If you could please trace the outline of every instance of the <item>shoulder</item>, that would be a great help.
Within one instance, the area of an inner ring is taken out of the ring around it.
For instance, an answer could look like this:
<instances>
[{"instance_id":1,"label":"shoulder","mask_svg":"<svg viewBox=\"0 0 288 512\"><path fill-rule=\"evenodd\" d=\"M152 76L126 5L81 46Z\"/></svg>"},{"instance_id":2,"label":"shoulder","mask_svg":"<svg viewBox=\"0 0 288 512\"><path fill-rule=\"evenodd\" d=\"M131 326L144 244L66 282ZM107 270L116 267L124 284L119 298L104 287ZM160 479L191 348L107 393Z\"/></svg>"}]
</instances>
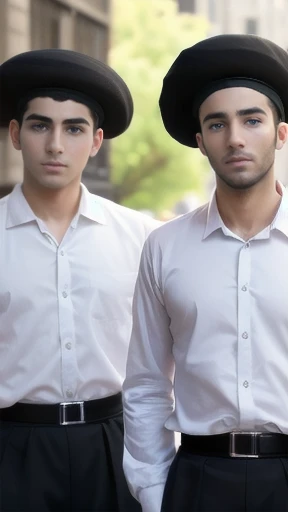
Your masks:
<instances>
[{"instance_id":1,"label":"shoulder","mask_svg":"<svg viewBox=\"0 0 288 512\"><path fill-rule=\"evenodd\" d=\"M180 238L185 240L185 237L193 238L198 236L205 228L207 219L208 203L207 203L194 210L162 224L160 227L149 236L149 243L159 245L170 243L173 244Z\"/></svg>"},{"instance_id":2,"label":"shoulder","mask_svg":"<svg viewBox=\"0 0 288 512\"><path fill-rule=\"evenodd\" d=\"M12 194L9 194L5 196L0 199L0 207L2 211L4 209L7 208L7 206L9 199L11 195Z\"/></svg>"},{"instance_id":3,"label":"shoulder","mask_svg":"<svg viewBox=\"0 0 288 512\"><path fill-rule=\"evenodd\" d=\"M90 197L94 199L101 207L106 218L108 223L112 222L120 227L126 228L136 229L141 231L147 236L152 231L156 228L163 224L163 223L143 213L124 206L102 197L98 196L94 194L90 194Z\"/></svg>"},{"instance_id":4,"label":"shoulder","mask_svg":"<svg viewBox=\"0 0 288 512\"><path fill-rule=\"evenodd\" d=\"M0 199L0 215L3 220L4 215L6 218L6 216L8 209L9 200L11 196L11 193L5 196Z\"/></svg>"},{"instance_id":5,"label":"shoulder","mask_svg":"<svg viewBox=\"0 0 288 512\"><path fill-rule=\"evenodd\" d=\"M8 205L11 194L8 195L0 199L0 221L1 243L3 243L3 238L1 237L5 236L6 230L7 219L8 211Z\"/></svg>"}]
</instances>

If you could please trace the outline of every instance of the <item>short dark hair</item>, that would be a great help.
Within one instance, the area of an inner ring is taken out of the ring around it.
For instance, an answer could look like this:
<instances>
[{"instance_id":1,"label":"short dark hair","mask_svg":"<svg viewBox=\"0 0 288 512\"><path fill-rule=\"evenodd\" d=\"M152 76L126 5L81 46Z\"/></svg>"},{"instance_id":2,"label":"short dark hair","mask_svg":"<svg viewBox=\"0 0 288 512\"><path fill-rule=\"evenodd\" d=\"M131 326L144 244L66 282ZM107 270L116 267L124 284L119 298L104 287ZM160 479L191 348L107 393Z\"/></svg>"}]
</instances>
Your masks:
<instances>
[{"instance_id":1,"label":"short dark hair","mask_svg":"<svg viewBox=\"0 0 288 512\"><path fill-rule=\"evenodd\" d=\"M25 113L27 110L29 102L37 97L48 97L56 101L62 102L66 101L70 99L65 92L57 91L51 91L42 95L36 94L35 97L31 97L27 100L20 101L18 107L16 116L16 120L17 120L21 129L21 125L22 126ZM99 117L97 113L89 107L87 107L93 120L93 132L95 133L99 126Z\"/></svg>"}]
</instances>

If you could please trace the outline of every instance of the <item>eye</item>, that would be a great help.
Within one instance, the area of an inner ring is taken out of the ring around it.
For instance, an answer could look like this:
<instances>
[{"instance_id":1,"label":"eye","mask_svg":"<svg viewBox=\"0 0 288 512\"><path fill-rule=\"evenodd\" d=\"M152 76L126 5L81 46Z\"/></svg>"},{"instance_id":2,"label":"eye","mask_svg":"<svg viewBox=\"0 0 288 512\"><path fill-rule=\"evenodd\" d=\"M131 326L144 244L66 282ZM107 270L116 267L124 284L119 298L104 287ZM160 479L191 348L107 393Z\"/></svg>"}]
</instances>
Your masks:
<instances>
[{"instance_id":1,"label":"eye","mask_svg":"<svg viewBox=\"0 0 288 512\"><path fill-rule=\"evenodd\" d=\"M245 122L248 122L246 123L252 126L256 126L261 123L261 121L257 119L249 119Z\"/></svg>"},{"instance_id":2,"label":"eye","mask_svg":"<svg viewBox=\"0 0 288 512\"><path fill-rule=\"evenodd\" d=\"M79 127L75 126L70 126L67 131L74 135L76 135L84 131Z\"/></svg>"},{"instance_id":3,"label":"eye","mask_svg":"<svg viewBox=\"0 0 288 512\"><path fill-rule=\"evenodd\" d=\"M209 129L214 131L221 130L219 129L223 128L224 124L219 122L220 123L215 123L209 126Z\"/></svg>"},{"instance_id":4,"label":"eye","mask_svg":"<svg viewBox=\"0 0 288 512\"><path fill-rule=\"evenodd\" d=\"M34 124L30 127L34 130L40 132L44 131L48 128L47 125L46 125L42 123L36 123L38 124Z\"/></svg>"}]
</instances>

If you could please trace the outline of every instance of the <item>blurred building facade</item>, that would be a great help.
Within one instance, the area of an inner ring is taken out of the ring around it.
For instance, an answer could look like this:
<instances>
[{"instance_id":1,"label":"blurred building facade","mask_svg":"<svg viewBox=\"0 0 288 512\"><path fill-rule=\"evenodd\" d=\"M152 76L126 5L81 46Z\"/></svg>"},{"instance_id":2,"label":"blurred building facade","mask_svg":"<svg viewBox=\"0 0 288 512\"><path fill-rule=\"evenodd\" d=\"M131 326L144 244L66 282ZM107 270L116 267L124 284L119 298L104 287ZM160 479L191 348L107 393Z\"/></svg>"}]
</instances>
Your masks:
<instances>
[{"instance_id":1,"label":"blurred building facade","mask_svg":"<svg viewBox=\"0 0 288 512\"><path fill-rule=\"evenodd\" d=\"M286 50L288 50L288 0L197 0L177 0L179 11L203 15L209 20L210 24L209 36L213 36L219 34L234 33L254 34L269 39L273 41ZM288 187L288 144L280 151L276 151L276 173L278 178Z\"/></svg>"},{"instance_id":2,"label":"blurred building facade","mask_svg":"<svg viewBox=\"0 0 288 512\"><path fill-rule=\"evenodd\" d=\"M70 49L90 55L105 62L108 56L111 19L111 0L0 0L0 63L17 54L33 49L56 48ZM4 195L10 191L14 184L22 180L22 165L21 154L13 149L9 140L7 130L0 130L0 196ZM111 198L113 194L112 187L109 180L109 144L106 140L97 156L89 162L83 174L83 181L92 192Z\"/></svg>"}]
</instances>

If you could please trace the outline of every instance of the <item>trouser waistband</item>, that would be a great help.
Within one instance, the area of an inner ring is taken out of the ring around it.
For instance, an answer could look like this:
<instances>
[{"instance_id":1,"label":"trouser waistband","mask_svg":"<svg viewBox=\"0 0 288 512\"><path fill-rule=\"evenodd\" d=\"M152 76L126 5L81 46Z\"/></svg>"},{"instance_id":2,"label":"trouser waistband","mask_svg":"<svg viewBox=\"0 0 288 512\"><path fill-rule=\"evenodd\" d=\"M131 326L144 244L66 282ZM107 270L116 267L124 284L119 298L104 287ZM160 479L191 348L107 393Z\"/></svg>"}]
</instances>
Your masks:
<instances>
[{"instance_id":1,"label":"trouser waistband","mask_svg":"<svg viewBox=\"0 0 288 512\"><path fill-rule=\"evenodd\" d=\"M37 424L69 425L73 424L100 423L123 412L122 411L122 392L108 397L87 401L64 402L57 404L35 404L18 402L11 407L0 409L0 421L9 422Z\"/></svg>"},{"instance_id":2,"label":"trouser waistband","mask_svg":"<svg viewBox=\"0 0 288 512\"><path fill-rule=\"evenodd\" d=\"M288 457L288 436L283 434L258 432L231 432L219 435L193 436L194 435L181 434L181 446L183 450L198 455L239 458L254 458L277 457Z\"/></svg>"}]
</instances>

